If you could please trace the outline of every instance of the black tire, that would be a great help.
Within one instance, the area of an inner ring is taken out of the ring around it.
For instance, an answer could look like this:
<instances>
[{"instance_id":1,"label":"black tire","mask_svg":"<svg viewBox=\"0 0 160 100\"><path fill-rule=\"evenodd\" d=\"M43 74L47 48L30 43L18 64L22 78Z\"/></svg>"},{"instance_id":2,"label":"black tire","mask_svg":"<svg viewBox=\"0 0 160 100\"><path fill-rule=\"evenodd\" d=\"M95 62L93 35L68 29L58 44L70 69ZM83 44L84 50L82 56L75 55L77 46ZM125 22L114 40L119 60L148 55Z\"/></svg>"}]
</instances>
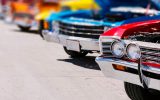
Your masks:
<instances>
[{"instance_id":1,"label":"black tire","mask_svg":"<svg viewBox=\"0 0 160 100\"><path fill-rule=\"evenodd\" d=\"M85 57L88 53L87 51L83 51L79 52L69 50L65 47L64 46L64 51L73 58L81 57Z\"/></svg>"},{"instance_id":2,"label":"black tire","mask_svg":"<svg viewBox=\"0 0 160 100\"><path fill-rule=\"evenodd\" d=\"M27 27L21 26L19 24L18 28L19 27L21 31L28 32L29 31L31 27Z\"/></svg>"},{"instance_id":3,"label":"black tire","mask_svg":"<svg viewBox=\"0 0 160 100\"><path fill-rule=\"evenodd\" d=\"M133 84L125 82L124 84L125 90L128 96L131 100L150 100L151 94L151 92L150 94L148 90L143 88L140 86Z\"/></svg>"},{"instance_id":4,"label":"black tire","mask_svg":"<svg viewBox=\"0 0 160 100\"><path fill-rule=\"evenodd\" d=\"M38 31L39 35L43 38L42 31L44 28L44 20L40 20L39 25Z\"/></svg>"}]
</instances>

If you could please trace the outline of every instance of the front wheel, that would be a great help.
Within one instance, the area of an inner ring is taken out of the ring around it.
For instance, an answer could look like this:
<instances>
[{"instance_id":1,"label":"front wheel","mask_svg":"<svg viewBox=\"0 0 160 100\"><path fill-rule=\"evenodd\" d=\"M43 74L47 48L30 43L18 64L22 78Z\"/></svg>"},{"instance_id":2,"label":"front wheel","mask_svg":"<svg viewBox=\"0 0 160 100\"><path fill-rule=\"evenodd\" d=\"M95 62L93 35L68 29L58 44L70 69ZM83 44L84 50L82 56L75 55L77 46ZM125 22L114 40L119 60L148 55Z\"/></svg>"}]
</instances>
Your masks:
<instances>
[{"instance_id":1,"label":"front wheel","mask_svg":"<svg viewBox=\"0 0 160 100\"><path fill-rule=\"evenodd\" d=\"M81 57L85 57L88 53L87 51L82 51L80 52L68 50L66 47L64 47L64 51L73 58Z\"/></svg>"},{"instance_id":2,"label":"front wheel","mask_svg":"<svg viewBox=\"0 0 160 100\"><path fill-rule=\"evenodd\" d=\"M131 100L150 100L151 94L152 93L148 93L150 92L146 89L145 89L140 86L126 82L124 84L125 90L128 96Z\"/></svg>"},{"instance_id":3,"label":"front wheel","mask_svg":"<svg viewBox=\"0 0 160 100\"><path fill-rule=\"evenodd\" d=\"M18 28L19 27L21 31L29 31L31 27L27 26L29 27L20 26L19 24Z\"/></svg>"}]
</instances>

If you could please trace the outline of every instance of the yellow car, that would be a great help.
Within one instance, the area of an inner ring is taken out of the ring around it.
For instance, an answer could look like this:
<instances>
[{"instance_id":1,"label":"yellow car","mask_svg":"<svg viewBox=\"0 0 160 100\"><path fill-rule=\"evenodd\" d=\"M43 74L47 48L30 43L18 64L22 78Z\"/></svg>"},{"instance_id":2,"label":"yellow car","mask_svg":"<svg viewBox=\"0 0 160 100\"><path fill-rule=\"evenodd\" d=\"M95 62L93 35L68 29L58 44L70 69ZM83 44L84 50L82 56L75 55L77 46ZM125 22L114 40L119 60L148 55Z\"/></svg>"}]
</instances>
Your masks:
<instances>
[{"instance_id":1,"label":"yellow car","mask_svg":"<svg viewBox=\"0 0 160 100\"><path fill-rule=\"evenodd\" d=\"M49 25L48 24L45 20L52 12L57 12L61 10L74 10L72 11L83 9L99 9L99 7L95 2L94 0L68 0L62 1L58 0L57 1L55 5L52 5L54 4L50 2L53 1L55 2L56 0L46 0L47 1L46 5L44 1L45 1L45 0L41 0L41 2L43 1L44 4L42 4L44 5L39 7L40 11L39 12L35 17L36 21L37 20L39 24L39 30L38 28L40 35L43 29L48 29ZM51 5L52 6L47 5L47 3ZM43 9L43 10L40 9L44 8Z\"/></svg>"},{"instance_id":2,"label":"yellow car","mask_svg":"<svg viewBox=\"0 0 160 100\"><path fill-rule=\"evenodd\" d=\"M55 12L61 10L71 10L75 11L73 10L88 9L94 9L92 8L96 9L99 9L99 7L95 2L94 0L67 0L63 1L57 0L58 1L54 3L52 2L56 0L46 0L48 2L44 2L46 1L44 0L40 0L39 3L38 9L40 9L39 13L36 15L36 20L43 20L49 16L51 12Z\"/></svg>"},{"instance_id":3,"label":"yellow car","mask_svg":"<svg viewBox=\"0 0 160 100\"><path fill-rule=\"evenodd\" d=\"M99 9L99 7L94 0L65 0L67 1L63 1L61 4L62 11L63 10L74 10L72 11L83 9L89 9L87 10L92 9Z\"/></svg>"}]
</instances>

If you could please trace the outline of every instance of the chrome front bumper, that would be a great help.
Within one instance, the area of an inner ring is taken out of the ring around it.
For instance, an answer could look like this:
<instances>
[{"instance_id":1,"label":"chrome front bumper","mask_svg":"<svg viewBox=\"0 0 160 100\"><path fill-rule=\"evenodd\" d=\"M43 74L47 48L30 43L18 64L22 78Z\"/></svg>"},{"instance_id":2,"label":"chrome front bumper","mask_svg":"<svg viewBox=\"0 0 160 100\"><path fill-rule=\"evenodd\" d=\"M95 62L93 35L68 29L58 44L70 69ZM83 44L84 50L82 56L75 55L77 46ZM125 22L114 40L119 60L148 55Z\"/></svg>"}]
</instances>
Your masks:
<instances>
[{"instance_id":1,"label":"chrome front bumper","mask_svg":"<svg viewBox=\"0 0 160 100\"><path fill-rule=\"evenodd\" d=\"M14 23L20 26L27 27L37 27L38 25L36 21L31 22L33 23L28 23L21 21L14 21Z\"/></svg>"},{"instance_id":2,"label":"chrome front bumper","mask_svg":"<svg viewBox=\"0 0 160 100\"><path fill-rule=\"evenodd\" d=\"M121 71L115 70L112 65L113 64L115 64L125 66L128 68L134 69L138 71L138 64L136 63L132 63L125 61L117 59L112 58L108 58L98 57L97 56L96 61L99 65L102 71L106 77L117 79L127 82L135 84L142 86L142 83L140 81L139 75L137 74ZM158 79L153 78L149 77L147 77L149 80L148 88L159 90L160 90L160 80L159 80L160 78ZM143 71L149 72L160 75L160 71L159 69L146 66L143 66Z\"/></svg>"},{"instance_id":3,"label":"chrome front bumper","mask_svg":"<svg viewBox=\"0 0 160 100\"><path fill-rule=\"evenodd\" d=\"M46 41L58 43L64 45L62 46L67 46L67 40L78 41L80 46L82 50L95 51L100 51L99 48L99 44L98 39L94 39L84 38L80 37L70 36L59 34L53 33L55 32L50 32L46 30L45 29L42 33L44 38Z\"/></svg>"}]
</instances>

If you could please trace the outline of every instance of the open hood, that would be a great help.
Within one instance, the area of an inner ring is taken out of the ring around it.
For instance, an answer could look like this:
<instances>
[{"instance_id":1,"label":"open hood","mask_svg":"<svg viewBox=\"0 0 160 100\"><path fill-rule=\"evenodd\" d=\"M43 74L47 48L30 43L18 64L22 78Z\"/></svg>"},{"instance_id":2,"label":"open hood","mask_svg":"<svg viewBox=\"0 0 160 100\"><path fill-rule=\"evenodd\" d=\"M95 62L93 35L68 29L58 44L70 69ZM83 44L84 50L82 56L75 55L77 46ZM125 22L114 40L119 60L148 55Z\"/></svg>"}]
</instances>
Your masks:
<instances>
[{"instance_id":1,"label":"open hood","mask_svg":"<svg viewBox=\"0 0 160 100\"><path fill-rule=\"evenodd\" d=\"M149 3L153 6L158 10L160 10L160 0L95 0L96 3L100 6L102 10L110 10L110 8L115 7L119 7L121 6L126 7L124 6L129 7L142 7L147 8L147 7Z\"/></svg>"}]
</instances>

